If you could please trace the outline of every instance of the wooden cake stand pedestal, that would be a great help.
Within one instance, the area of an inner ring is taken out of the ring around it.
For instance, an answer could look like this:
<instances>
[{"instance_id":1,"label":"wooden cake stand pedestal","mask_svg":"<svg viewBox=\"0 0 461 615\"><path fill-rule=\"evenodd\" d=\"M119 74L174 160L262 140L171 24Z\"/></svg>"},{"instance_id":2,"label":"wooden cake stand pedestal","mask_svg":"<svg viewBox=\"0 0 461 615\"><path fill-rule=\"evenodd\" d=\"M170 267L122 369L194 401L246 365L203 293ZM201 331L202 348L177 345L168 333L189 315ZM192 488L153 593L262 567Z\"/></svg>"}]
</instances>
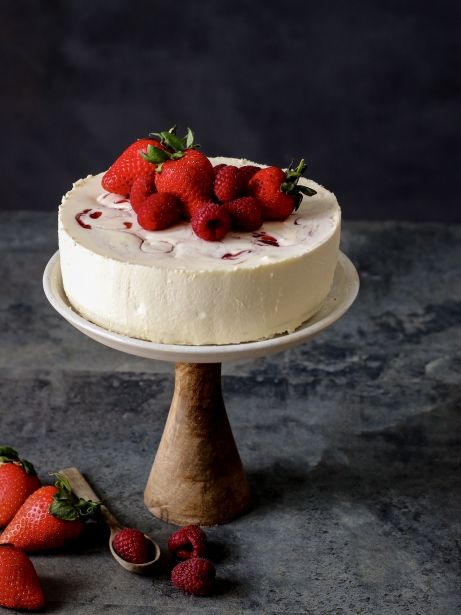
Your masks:
<instances>
[{"instance_id":1,"label":"wooden cake stand pedestal","mask_svg":"<svg viewBox=\"0 0 461 615\"><path fill-rule=\"evenodd\" d=\"M194 346L161 344L139 340L111 332L88 321L72 310L63 288L58 251L45 268L43 280L45 293L52 306L71 324L84 334L107 346L137 356L176 363L174 394L165 427L145 490L144 502L152 514L170 523L181 525L191 524L210 525L226 523L243 513L249 505L250 493L248 484L227 416L221 389L221 362L253 359L281 351L305 342L328 327L341 317L352 304L358 294L359 282L357 272L348 258L340 253L331 291L319 312L294 332L262 341L218 346Z\"/></svg>"}]
</instances>

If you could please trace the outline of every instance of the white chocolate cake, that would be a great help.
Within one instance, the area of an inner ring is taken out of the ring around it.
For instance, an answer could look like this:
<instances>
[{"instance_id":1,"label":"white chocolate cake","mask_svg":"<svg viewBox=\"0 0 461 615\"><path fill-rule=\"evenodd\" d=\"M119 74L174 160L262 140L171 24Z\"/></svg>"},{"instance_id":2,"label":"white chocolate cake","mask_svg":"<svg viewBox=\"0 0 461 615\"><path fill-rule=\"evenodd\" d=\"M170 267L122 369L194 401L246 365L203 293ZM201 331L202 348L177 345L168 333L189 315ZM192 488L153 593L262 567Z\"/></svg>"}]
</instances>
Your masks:
<instances>
[{"instance_id":1,"label":"white chocolate cake","mask_svg":"<svg viewBox=\"0 0 461 615\"><path fill-rule=\"evenodd\" d=\"M338 256L341 214L335 195L313 181L301 179L299 183L314 188L318 194L303 199L299 209L282 222L267 222L256 232L229 232L222 241L209 242L193 234L190 223L182 222L163 231L147 231L140 227L128 199L103 191L100 174L79 180L64 197L59 210L59 244L62 275L65 292L73 308L88 320L109 330L132 337L161 343L198 345L238 343L263 339L294 330L318 311L330 290ZM254 163L228 158L210 158L214 166L223 162L237 166Z\"/></svg>"}]
</instances>

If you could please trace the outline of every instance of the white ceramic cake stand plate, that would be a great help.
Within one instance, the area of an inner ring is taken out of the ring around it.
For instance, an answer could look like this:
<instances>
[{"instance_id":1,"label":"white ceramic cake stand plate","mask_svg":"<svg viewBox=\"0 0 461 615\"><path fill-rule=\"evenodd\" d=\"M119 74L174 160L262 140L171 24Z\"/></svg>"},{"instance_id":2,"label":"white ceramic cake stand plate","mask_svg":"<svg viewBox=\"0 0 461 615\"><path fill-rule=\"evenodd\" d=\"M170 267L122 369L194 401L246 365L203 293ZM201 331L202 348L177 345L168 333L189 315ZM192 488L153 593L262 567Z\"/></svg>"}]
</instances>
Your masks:
<instances>
[{"instance_id":1,"label":"white ceramic cake stand plate","mask_svg":"<svg viewBox=\"0 0 461 615\"><path fill-rule=\"evenodd\" d=\"M265 340L238 344L196 346L155 343L132 338L109 331L88 321L72 309L64 291L58 251L47 264L43 278L44 291L50 303L69 323L94 340L112 348L137 356L176 363L175 388L170 411L145 491L144 498L146 505L154 515L169 522L181 525L192 523L211 525L228 522L243 512L249 506L250 496L248 484L228 420L221 392L221 362L253 359L282 351L307 341L330 326L343 315L355 300L360 285L356 269L346 255L340 253L331 290L320 311L295 331Z\"/></svg>"}]
</instances>

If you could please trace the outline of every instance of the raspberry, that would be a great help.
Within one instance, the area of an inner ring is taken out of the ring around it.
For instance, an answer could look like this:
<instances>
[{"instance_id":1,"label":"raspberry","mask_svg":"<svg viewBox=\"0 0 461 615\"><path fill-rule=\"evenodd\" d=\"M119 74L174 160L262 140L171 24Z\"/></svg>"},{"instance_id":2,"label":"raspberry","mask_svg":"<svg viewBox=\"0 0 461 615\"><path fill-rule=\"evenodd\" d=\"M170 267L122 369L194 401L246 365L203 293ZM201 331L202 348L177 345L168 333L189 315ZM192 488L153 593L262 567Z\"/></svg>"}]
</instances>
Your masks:
<instances>
[{"instance_id":1,"label":"raspberry","mask_svg":"<svg viewBox=\"0 0 461 615\"><path fill-rule=\"evenodd\" d=\"M235 199L239 196L241 190L242 184L238 168L231 165L226 165L215 173L214 185L213 186L215 196L219 201L224 202Z\"/></svg>"},{"instance_id":2,"label":"raspberry","mask_svg":"<svg viewBox=\"0 0 461 615\"><path fill-rule=\"evenodd\" d=\"M262 208L259 202L253 197L246 196L248 197L242 197L226 203L225 206L230 215L232 228L236 230L247 231L254 231L261 227L263 221L262 214Z\"/></svg>"},{"instance_id":3,"label":"raspberry","mask_svg":"<svg viewBox=\"0 0 461 615\"><path fill-rule=\"evenodd\" d=\"M223 164L219 164L214 167L213 168L214 176L216 176L217 172L222 168L226 167L228 165L221 163Z\"/></svg>"},{"instance_id":4,"label":"raspberry","mask_svg":"<svg viewBox=\"0 0 461 615\"><path fill-rule=\"evenodd\" d=\"M146 175L137 178L134 182L131 188L130 195L131 206L136 213L138 212L140 207L146 198L152 194L156 192L154 177Z\"/></svg>"},{"instance_id":5,"label":"raspberry","mask_svg":"<svg viewBox=\"0 0 461 615\"><path fill-rule=\"evenodd\" d=\"M200 204L194 212L191 219L191 224L194 231L200 238L210 241L218 241L222 239L230 229L230 218L226 208L210 201Z\"/></svg>"},{"instance_id":6,"label":"raspberry","mask_svg":"<svg viewBox=\"0 0 461 615\"><path fill-rule=\"evenodd\" d=\"M245 165L239 168L240 182L241 180L241 187L242 191L246 191L249 181L257 171L261 168L253 165Z\"/></svg>"},{"instance_id":7,"label":"raspberry","mask_svg":"<svg viewBox=\"0 0 461 615\"><path fill-rule=\"evenodd\" d=\"M184 591L195 595L204 596L210 594L215 580L215 568L212 562L206 559L200 558L193 558L180 563L175 566L172 571L171 576L172 583L178 588Z\"/></svg>"},{"instance_id":8,"label":"raspberry","mask_svg":"<svg viewBox=\"0 0 461 615\"><path fill-rule=\"evenodd\" d=\"M180 220L182 213L182 209L179 201L174 195L167 193L155 193L145 198L138 210L137 215L138 223L144 230L155 231L161 230L173 225Z\"/></svg>"},{"instance_id":9,"label":"raspberry","mask_svg":"<svg viewBox=\"0 0 461 615\"><path fill-rule=\"evenodd\" d=\"M114 551L124 560L132 563L139 564L149 561L149 552L150 544L149 542L141 531L137 529L125 528L117 533L114 538L112 544Z\"/></svg>"},{"instance_id":10,"label":"raspberry","mask_svg":"<svg viewBox=\"0 0 461 615\"><path fill-rule=\"evenodd\" d=\"M168 548L178 559L187 559L205 556L207 537L205 533L198 525L190 525L182 528L172 534L168 541Z\"/></svg>"}]
</instances>

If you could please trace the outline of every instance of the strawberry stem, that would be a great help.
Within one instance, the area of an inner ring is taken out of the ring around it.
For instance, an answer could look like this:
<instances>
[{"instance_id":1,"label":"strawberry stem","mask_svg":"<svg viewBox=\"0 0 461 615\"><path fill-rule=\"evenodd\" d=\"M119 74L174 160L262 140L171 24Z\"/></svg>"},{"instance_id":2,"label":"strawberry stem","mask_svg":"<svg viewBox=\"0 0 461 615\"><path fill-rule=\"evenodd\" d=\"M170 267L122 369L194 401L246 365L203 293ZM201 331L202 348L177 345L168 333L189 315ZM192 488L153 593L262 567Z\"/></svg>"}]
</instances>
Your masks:
<instances>
[{"instance_id":1,"label":"strawberry stem","mask_svg":"<svg viewBox=\"0 0 461 615\"><path fill-rule=\"evenodd\" d=\"M302 200L302 194L309 196L315 195L316 191L310 187L297 185L300 178L304 173L307 167L307 166L302 158L295 169L293 166L293 160L290 164L286 173L286 178L280 187L280 191L295 197L296 199L295 212L298 208Z\"/></svg>"},{"instance_id":2,"label":"strawberry stem","mask_svg":"<svg viewBox=\"0 0 461 615\"><path fill-rule=\"evenodd\" d=\"M62 520L71 521L81 518L93 517L98 511L102 503L77 497L73 492L69 481L65 476L59 473L51 474L57 477L55 484L58 490L54 496L49 508L49 512L54 516Z\"/></svg>"},{"instance_id":3,"label":"strawberry stem","mask_svg":"<svg viewBox=\"0 0 461 615\"><path fill-rule=\"evenodd\" d=\"M8 446L0 446L0 464L7 463L15 463L23 467L27 474L34 476L37 474L33 465L33 464L26 460L20 458L16 450Z\"/></svg>"},{"instance_id":4,"label":"strawberry stem","mask_svg":"<svg viewBox=\"0 0 461 615\"><path fill-rule=\"evenodd\" d=\"M168 148L167 150L149 145L146 152L140 152L140 155L148 162L157 165L156 171L161 172L163 163L168 160L176 160L182 158L186 150L199 147L199 145L194 143L194 135L191 129L188 128L185 136L181 138L176 135L176 126L174 126L167 131L163 131L159 133L150 133L150 136L159 138L162 145Z\"/></svg>"}]
</instances>

